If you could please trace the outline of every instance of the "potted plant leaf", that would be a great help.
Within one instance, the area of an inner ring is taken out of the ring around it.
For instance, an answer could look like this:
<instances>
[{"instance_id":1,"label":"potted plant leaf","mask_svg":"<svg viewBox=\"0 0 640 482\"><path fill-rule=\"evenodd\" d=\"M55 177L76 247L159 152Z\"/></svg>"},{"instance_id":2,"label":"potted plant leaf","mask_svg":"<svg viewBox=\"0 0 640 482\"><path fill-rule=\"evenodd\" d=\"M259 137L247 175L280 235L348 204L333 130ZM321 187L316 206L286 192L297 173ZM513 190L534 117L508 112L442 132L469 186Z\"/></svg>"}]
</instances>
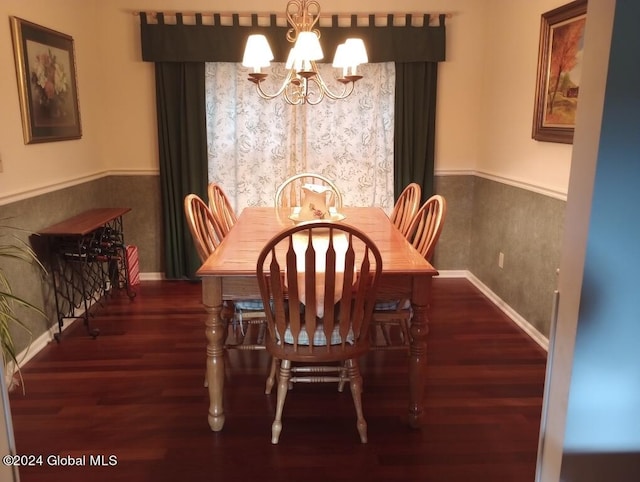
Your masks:
<instances>
[{"instance_id":1,"label":"potted plant leaf","mask_svg":"<svg viewBox=\"0 0 640 482\"><path fill-rule=\"evenodd\" d=\"M5 219L0 219L0 348L3 361L3 371L9 390L14 383L16 373L22 382L12 328L16 327L25 331L31 338L31 332L27 325L19 318L17 311L18 307L24 307L46 318L45 313L35 305L13 293L11 282L4 267L13 260L26 263L35 263L44 273L45 269L30 246L18 237L14 231L25 231L7 224Z\"/></svg>"}]
</instances>

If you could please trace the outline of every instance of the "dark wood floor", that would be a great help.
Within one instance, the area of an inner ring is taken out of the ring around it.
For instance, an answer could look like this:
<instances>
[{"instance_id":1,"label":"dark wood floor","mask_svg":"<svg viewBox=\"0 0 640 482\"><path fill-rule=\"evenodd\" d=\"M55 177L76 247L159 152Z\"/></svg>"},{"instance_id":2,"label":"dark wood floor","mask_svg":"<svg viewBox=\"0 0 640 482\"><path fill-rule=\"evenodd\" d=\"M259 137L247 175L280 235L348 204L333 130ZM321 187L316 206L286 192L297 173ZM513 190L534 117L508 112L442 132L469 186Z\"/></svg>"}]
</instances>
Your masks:
<instances>
[{"instance_id":1,"label":"dark wood floor","mask_svg":"<svg viewBox=\"0 0 640 482\"><path fill-rule=\"evenodd\" d=\"M280 444L272 447L269 436L276 396L263 393L268 360L265 352L232 352L229 358L225 399L227 417L223 433L211 433L207 421L208 396L203 386L205 343L199 284L187 282L143 282L133 303L119 295L97 310L91 323L102 332L96 340L88 337L80 321L65 331L61 344L51 343L23 368L26 394L14 390L10 398L18 453L44 455L43 466L21 468L21 482L182 481L368 481L517 482L532 481L534 476L546 354L465 280L437 279L434 283L424 429L410 430L402 419L407 409L406 356L400 352L373 352L362 361L365 390L363 403L369 429L369 444L359 444L350 392L338 393L332 386L297 384L286 401ZM85 466L49 466L48 455L86 457ZM116 466L89 466L90 455L116 456Z\"/></svg>"}]
</instances>

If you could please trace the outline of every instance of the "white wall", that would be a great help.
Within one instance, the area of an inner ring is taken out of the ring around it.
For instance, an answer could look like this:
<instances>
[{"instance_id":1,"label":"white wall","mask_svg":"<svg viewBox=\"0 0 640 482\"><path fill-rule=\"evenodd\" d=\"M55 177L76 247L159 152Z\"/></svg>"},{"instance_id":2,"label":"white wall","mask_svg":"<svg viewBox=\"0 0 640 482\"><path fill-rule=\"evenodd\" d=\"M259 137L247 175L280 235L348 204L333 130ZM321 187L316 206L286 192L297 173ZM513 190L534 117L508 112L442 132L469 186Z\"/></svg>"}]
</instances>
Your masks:
<instances>
[{"instance_id":1,"label":"white wall","mask_svg":"<svg viewBox=\"0 0 640 482\"><path fill-rule=\"evenodd\" d=\"M7 68L7 75L0 77L0 103L3 113L0 119L0 154L4 167L0 177L0 205L107 172L151 173L158 170L154 73L153 63L141 62L138 19L131 12L139 10L213 11L212 0L111 0L107 2L99 0L3 0L0 4L0 16L15 15L73 36L75 40L83 139L25 146L23 142L12 47L9 40L0 44L0 59ZM437 113L436 170L441 173L477 171L566 194L571 146L533 141L530 134L532 120L540 14L565 2L560 0L381 0L374 5L355 0L324 0L320 4L325 13L418 12L449 12L453 16L447 19L447 61L440 65ZM221 0L214 3L217 12L284 12L285 0ZM9 20L0 23L0 38L10 39Z\"/></svg>"},{"instance_id":2,"label":"white wall","mask_svg":"<svg viewBox=\"0 0 640 482\"><path fill-rule=\"evenodd\" d=\"M491 15L487 17L485 58L483 65L484 73L480 134L481 138L477 168L481 172L540 188L562 197L567 192L572 150L572 145L536 141L531 138L537 66L537 59L541 14L567 3L567 0L489 0L486 4Z\"/></svg>"},{"instance_id":3,"label":"white wall","mask_svg":"<svg viewBox=\"0 0 640 482\"><path fill-rule=\"evenodd\" d=\"M102 133L101 105L105 102L103 98L99 51L99 40L93 36L97 20L94 6L98 2L79 0L57 0L53 2L42 2L34 0L1 0L0 5L0 61L4 67L0 82L0 155L4 169L0 176L0 204L38 194L41 190L63 185L71 180L95 175L106 169L105 162L99 150ZM25 145L23 135L9 19L11 14L72 36L75 42L77 73L83 135L81 140Z\"/></svg>"}]
</instances>

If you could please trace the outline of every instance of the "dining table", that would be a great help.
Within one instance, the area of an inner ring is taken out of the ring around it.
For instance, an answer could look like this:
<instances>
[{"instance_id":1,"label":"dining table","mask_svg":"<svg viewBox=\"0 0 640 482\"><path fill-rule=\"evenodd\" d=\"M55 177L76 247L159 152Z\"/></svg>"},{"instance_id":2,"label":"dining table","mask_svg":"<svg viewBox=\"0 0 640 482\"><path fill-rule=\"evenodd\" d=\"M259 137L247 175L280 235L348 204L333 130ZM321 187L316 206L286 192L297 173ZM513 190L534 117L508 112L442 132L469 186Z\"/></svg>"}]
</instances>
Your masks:
<instances>
[{"instance_id":1,"label":"dining table","mask_svg":"<svg viewBox=\"0 0 640 482\"><path fill-rule=\"evenodd\" d=\"M206 357L206 382L209 394L208 422L212 431L222 431L225 421L224 392L225 370L225 337L227 333L227 321L223 315L223 301L261 298L256 275L257 259L262 249L271 238L284 229L293 226L291 208L257 207L246 207L242 211L236 223L221 243L196 272L202 280L202 299L205 311ZM378 247L382 257L383 270L377 298L387 300L411 299L413 315L410 327L410 344L407 370L408 400L408 424L415 429L421 426L427 367L427 345L432 278L439 273L411 244L393 224L383 209L378 207L343 207L340 211L344 218L340 222L354 226L368 235Z\"/></svg>"}]
</instances>

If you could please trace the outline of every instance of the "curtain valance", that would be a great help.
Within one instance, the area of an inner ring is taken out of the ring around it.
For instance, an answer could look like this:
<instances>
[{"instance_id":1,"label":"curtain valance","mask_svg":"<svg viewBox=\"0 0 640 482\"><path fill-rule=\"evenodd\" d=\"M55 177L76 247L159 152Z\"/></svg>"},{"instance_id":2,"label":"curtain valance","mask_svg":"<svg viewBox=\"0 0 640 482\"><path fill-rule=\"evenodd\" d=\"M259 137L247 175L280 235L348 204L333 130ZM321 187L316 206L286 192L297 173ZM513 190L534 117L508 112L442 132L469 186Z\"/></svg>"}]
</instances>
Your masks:
<instances>
[{"instance_id":1,"label":"curtain valance","mask_svg":"<svg viewBox=\"0 0 640 482\"><path fill-rule=\"evenodd\" d=\"M239 14L233 14L233 25L220 25L220 14L214 14L214 24L202 24L202 14L195 14L195 24L184 24L182 14L176 14L176 24L166 24L162 13L157 13L157 23L149 23L146 12L140 12L142 56L144 61L159 62L241 62L246 40L251 33L263 33L269 40L276 62L285 62L291 45L285 38L289 27L276 25L276 16L271 14L269 26L258 26L257 15L252 15L252 26L239 26ZM368 26L356 25L356 16L352 16L350 27L338 26L338 15L332 15L332 25L319 27L326 62L331 62L337 46L350 36L364 39L370 62L437 62L445 60L445 14L439 15L439 25L429 26L429 14L424 15L423 26L411 26L411 15L407 15L406 26L392 26L393 15L389 14L386 26L375 26L375 16L370 14Z\"/></svg>"}]
</instances>

